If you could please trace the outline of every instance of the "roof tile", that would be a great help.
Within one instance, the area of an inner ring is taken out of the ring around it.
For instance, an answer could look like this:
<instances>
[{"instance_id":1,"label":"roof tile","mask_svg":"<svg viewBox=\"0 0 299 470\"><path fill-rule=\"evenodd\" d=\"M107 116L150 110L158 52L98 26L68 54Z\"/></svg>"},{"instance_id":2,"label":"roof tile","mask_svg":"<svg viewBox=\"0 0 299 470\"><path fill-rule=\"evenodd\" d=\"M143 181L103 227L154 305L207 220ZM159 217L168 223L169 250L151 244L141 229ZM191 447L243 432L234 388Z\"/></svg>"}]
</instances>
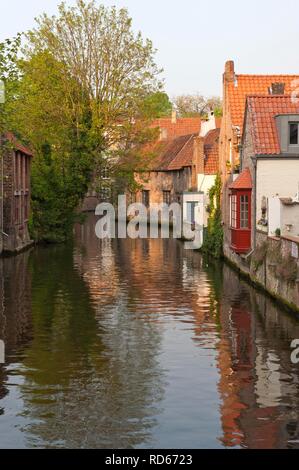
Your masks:
<instances>
[{"instance_id":1,"label":"roof tile","mask_svg":"<svg viewBox=\"0 0 299 470\"><path fill-rule=\"evenodd\" d=\"M279 139L275 120L275 116L282 114L299 114L299 102L294 102L291 96L281 95L276 95L258 96L254 95L247 98L247 107L251 124L254 151L256 155L277 155L281 153Z\"/></svg>"},{"instance_id":2,"label":"roof tile","mask_svg":"<svg viewBox=\"0 0 299 470\"><path fill-rule=\"evenodd\" d=\"M232 125L237 126L242 130L245 110L246 97L253 94L264 95L268 94L268 89L274 83L285 83L285 94L287 95L292 93L298 86L295 81L299 79L299 75L235 75L235 82L231 82L227 84L227 90L232 122ZM276 95L268 95L272 97Z\"/></svg>"}]
</instances>

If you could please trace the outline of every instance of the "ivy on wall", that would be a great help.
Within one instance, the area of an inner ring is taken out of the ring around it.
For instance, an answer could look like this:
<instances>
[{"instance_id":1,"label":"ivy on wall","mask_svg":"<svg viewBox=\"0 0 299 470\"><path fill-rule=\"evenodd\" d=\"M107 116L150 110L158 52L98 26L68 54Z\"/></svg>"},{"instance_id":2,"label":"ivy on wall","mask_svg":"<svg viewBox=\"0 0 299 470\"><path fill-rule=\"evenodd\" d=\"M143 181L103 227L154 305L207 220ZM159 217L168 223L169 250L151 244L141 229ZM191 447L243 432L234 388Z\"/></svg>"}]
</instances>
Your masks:
<instances>
[{"instance_id":1,"label":"ivy on wall","mask_svg":"<svg viewBox=\"0 0 299 470\"><path fill-rule=\"evenodd\" d=\"M209 193L209 203L208 210L209 214L208 225L204 238L203 251L210 254L216 258L222 257L223 253L223 229L222 225L221 202L221 194L222 184L220 175L218 174L215 181L214 185L210 188Z\"/></svg>"}]
</instances>

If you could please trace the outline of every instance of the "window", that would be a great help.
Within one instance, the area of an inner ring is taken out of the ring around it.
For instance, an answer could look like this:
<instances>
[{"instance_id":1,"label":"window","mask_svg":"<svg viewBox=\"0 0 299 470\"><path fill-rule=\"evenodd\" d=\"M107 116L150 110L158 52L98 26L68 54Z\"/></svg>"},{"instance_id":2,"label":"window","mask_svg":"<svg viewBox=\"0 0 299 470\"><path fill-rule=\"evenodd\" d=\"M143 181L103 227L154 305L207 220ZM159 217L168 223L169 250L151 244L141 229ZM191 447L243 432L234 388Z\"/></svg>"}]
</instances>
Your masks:
<instances>
[{"instance_id":1,"label":"window","mask_svg":"<svg viewBox=\"0 0 299 470\"><path fill-rule=\"evenodd\" d=\"M132 204L136 203L136 193L134 192L130 192L129 195L129 203Z\"/></svg>"},{"instance_id":2,"label":"window","mask_svg":"<svg viewBox=\"0 0 299 470\"><path fill-rule=\"evenodd\" d=\"M289 144L292 145L297 145L299 144L298 137L298 123L290 123L289 126Z\"/></svg>"},{"instance_id":3,"label":"window","mask_svg":"<svg viewBox=\"0 0 299 470\"><path fill-rule=\"evenodd\" d=\"M171 201L171 192L169 191L163 191L163 203L168 204L166 205L170 205Z\"/></svg>"},{"instance_id":4,"label":"window","mask_svg":"<svg viewBox=\"0 0 299 470\"><path fill-rule=\"evenodd\" d=\"M187 202L187 220L188 222L193 223L195 222L195 211L198 206L198 202L193 202Z\"/></svg>"},{"instance_id":5,"label":"window","mask_svg":"<svg viewBox=\"0 0 299 470\"><path fill-rule=\"evenodd\" d=\"M237 228L237 197L238 196L234 195L232 196L231 197L231 227L235 229Z\"/></svg>"},{"instance_id":6,"label":"window","mask_svg":"<svg viewBox=\"0 0 299 470\"><path fill-rule=\"evenodd\" d=\"M143 190L142 193L142 202L144 206L148 208L150 204L150 191L148 190Z\"/></svg>"},{"instance_id":7,"label":"window","mask_svg":"<svg viewBox=\"0 0 299 470\"><path fill-rule=\"evenodd\" d=\"M100 190L100 200L102 201L106 201L110 199L111 195L111 191L109 187L102 187Z\"/></svg>"},{"instance_id":8,"label":"window","mask_svg":"<svg viewBox=\"0 0 299 470\"><path fill-rule=\"evenodd\" d=\"M109 172L109 168L105 167L102 167L101 171L101 175L102 179L109 179L110 175Z\"/></svg>"},{"instance_id":9,"label":"window","mask_svg":"<svg viewBox=\"0 0 299 470\"><path fill-rule=\"evenodd\" d=\"M231 247L233 251L239 254L248 252L251 247L251 196L252 192L251 189L240 189L234 188L230 200L231 227Z\"/></svg>"},{"instance_id":10,"label":"window","mask_svg":"<svg viewBox=\"0 0 299 470\"><path fill-rule=\"evenodd\" d=\"M240 228L243 229L247 229L249 226L249 202L248 195L242 195L240 198Z\"/></svg>"}]
</instances>

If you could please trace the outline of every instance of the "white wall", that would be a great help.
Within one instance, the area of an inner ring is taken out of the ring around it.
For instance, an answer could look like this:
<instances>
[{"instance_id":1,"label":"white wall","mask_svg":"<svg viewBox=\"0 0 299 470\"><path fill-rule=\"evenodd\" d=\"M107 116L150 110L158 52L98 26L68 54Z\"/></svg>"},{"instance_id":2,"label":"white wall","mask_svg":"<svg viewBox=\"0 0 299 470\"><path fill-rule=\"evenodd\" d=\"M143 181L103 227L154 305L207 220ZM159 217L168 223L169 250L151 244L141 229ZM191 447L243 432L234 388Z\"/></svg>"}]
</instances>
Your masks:
<instances>
[{"instance_id":1,"label":"white wall","mask_svg":"<svg viewBox=\"0 0 299 470\"><path fill-rule=\"evenodd\" d=\"M281 202L279 197L272 197L268 199L268 234L272 236L274 236L276 231L276 229L281 229Z\"/></svg>"},{"instance_id":2,"label":"white wall","mask_svg":"<svg viewBox=\"0 0 299 470\"><path fill-rule=\"evenodd\" d=\"M216 179L216 175L210 175L198 174L198 191L204 193L207 197L211 187L214 185ZM207 211L205 209L204 214L204 225L206 228L207 224L209 215ZM209 203L208 198L206 198L206 205Z\"/></svg>"},{"instance_id":3,"label":"white wall","mask_svg":"<svg viewBox=\"0 0 299 470\"><path fill-rule=\"evenodd\" d=\"M299 237L299 204L290 205L286 205L281 203L281 231L282 235L287 236Z\"/></svg>"},{"instance_id":4,"label":"white wall","mask_svg":"<svg viewBox=\"0 0 299 470\"><path fill-rule=\"evenodd\" d=\"M263 197L268 198L268 205L270 198L277 197L294 197L298 191L299 177L299 159L289 159L277 158L277 160L257 159L257 166L256 197L256 222L260 221L262 213L261 209Z\"/></svg>"},{"instance_id":5,"label":"white wall","mask_svg":"<svg viewBox=\"0 0 299 470\"><path fill-rule=\"evenodd\" d=\"M204 194L195 193L189 192L191 193L184 193L183 196L183 220L184 222L188 221L188 202L197 202L198 204L195 210L195 221L197 225L203 226L204 224L205 206L205 199L206 199Z\"/></svg>"}]
</instances>

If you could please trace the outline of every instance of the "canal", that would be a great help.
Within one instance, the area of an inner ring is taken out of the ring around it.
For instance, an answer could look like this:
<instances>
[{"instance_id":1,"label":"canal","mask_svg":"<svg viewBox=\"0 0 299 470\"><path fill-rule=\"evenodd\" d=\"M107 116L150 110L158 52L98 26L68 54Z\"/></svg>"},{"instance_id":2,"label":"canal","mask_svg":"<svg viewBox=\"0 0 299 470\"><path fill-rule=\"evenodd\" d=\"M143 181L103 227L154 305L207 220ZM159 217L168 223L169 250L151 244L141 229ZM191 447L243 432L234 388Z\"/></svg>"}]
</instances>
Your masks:
<instances>
[{"instance_id":1,"label":"canal","mask_svg":"<svg viewBox=\"0 0 299 470\"><path fill-rule=\"evenodd\" d=\"M185 250L181 242L174 240L98 240L94 233L95 220L91 215L82 226L76 227L74 243L64 246L39 247L16 257L0 259L0 337L6 344L6 363L0 366L0 448L295 448L299 448L299 365L291 363L291 341L299 336L299 322L280 308L270 299L243 281L227 265L205 261L199 253Z\"/></svg>"}]
</instances>

